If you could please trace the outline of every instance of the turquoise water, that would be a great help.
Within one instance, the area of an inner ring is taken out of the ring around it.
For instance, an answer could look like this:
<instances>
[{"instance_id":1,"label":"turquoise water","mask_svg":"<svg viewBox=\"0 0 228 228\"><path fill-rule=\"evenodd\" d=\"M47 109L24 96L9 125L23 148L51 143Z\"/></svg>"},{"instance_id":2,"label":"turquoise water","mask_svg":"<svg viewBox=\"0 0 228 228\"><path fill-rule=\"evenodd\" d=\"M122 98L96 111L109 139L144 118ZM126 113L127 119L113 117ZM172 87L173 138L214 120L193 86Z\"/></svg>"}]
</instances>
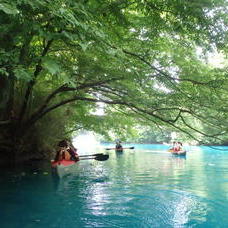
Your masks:
<instances>
[{"instance_id":1,"label":"turquoise water","mask_svg":"<svg viewBox=\"0 0 228 228\"><path fill-rule=\"evenodd\" d=\"M58 227L62 228L81 227L144 227L228 227L228 151L228 147L220 147L220 149L227 149L227 151L217 150L206 147L190 147L186 157L175 157L166 152L167 146L161 145L134 145L136 150L126 150L121 154L117 154L113 151L107 151L110 155L109 160L102 162L92 160L80 162L66 171L61 178L52 173L48 164L43 164L43 167L38 169L32 166L26 167L19 167L15 170L7 171L2 169L0 181L0 217L1 221L0 227L15 228Z\"/></svg>"}]
</instances>

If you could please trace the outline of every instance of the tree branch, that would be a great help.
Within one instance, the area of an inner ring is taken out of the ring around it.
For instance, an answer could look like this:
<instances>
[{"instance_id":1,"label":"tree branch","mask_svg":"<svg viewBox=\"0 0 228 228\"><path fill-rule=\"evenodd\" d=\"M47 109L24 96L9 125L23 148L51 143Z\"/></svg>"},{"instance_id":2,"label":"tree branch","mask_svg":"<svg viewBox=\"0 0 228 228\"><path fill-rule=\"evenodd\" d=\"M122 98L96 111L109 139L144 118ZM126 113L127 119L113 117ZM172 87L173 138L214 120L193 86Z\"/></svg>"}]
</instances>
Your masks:
<instances>
[{"instance_id":1,"label":"tree branch","mask_svg":"<svg viewBox=\"0 0 228 228\"><path fill-rule=\"evenodd\" d=\"M219 136L223 134L218 134L210 135L206 134L203 132L197 129L192 127L191 125L187 124L183 117L181 115L180 117L182 121L185 125L186 126L191 129L195 131L196 132L201 133L199 134L203 135L207 137L216 138L216 136Z\"/></svg>"},{"instance_id":2,"label":"tree branch","mask_svg":"<svg viewBox=\"0 0 228 228\"><path fill-rule=\"evenodd\" d=\"M42 57L44 57L47 53L53 41L53 39L48 41L46 46L45 47L42 52L41 57L38 62L36 66L33 79L29 82L26 93L25 94L24 103L23 103L21 111L19 115L19 121L22 121L23 118L27 108L29 97L33 88L34 84L35 85L37 77L42 70L41 61L42 61Z\"/></svg>"},{"instance_id":3,"label":"tree branch","mask_svg":"<svg viewBox=\"0 0 228 228\"><path fill-rule=\"evenodd\" d=\"M137 54L124 49L121 50L125 53L125 54L130 55L137 58L138 59L143 62L147 65L154 70L160 74L158 75L161 75L173 81L181 81L179 82L184 81L191 82L192 84L201 85L208 85L213 82L214 82L213 80L206 82L202 82L190 79L187 79L175 78L169 75L163 71L154 66L144 58L141 56ZM105 42L108 46L114 49L118 49L118 48L112 45L107 43L108 42Z\"/></svg>"},{"instance_id":4,"label":"tree branch","mask_svg":"<svg viewBox=\"0 0 228 228\"><path fill-rule=\"evenodd\" d=\"M82 90L87 88L91 88L108 83L114 81L123 79L120 77L118 78L112 78L110 79L93 82L82 84L77 87L68 87L67 84L65 84L61 86L52 92L46 99L41 107L35 112L31 115L30 120L35 119L36 119L36 116L40 116L40 113L43 113L47 107L50 101L58 94L64 92L70 92Z\"/></svg>"}]
</instances>

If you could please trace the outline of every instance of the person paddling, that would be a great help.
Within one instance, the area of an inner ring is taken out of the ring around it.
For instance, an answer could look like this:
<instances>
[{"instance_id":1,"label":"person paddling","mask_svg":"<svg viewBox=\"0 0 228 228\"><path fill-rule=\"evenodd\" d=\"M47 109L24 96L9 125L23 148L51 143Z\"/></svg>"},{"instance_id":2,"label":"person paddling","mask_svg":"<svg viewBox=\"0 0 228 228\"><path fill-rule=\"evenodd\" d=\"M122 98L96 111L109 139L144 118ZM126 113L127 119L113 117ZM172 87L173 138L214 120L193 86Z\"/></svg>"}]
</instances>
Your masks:
<instances>
[{"instance_id":1,"label":"person paddling","mask_svg":"<svg viewBox=\"0 0 228 228\"><path fill-rule=\"evenodd\" d=\"M172 148L171 148L168 150L172 153L178 153L176 152L180 151L181 148L180 143L181 142L175 142L174 140Z\"/></svg>"},{"instance_id":2,"label":"person paddling","mask_svg":"<svg viewBox=\"0 0 228 228\"><path fill-rule=\"evenodd\" d=\"M121 141L117 141L116 144L115 148L117 152L123 152L123 148L121 144Z\"/></svg>"},{"instance_id":3,"label":"person paddling","mask_svg":"<svg viewBox=\"0 0 228 228\"><path fill-rule=\"evenodd\" d=\"M179 152L183 150L183 144L181 142L177 142L177 151Z\"/></svg>"},{"instance_id":4,"label":"person paddling","mask_svg":"<svg viewBox=\"0 0 228 228\"><path fill-rule=\"evenodd\" d=\"M168 150L172 151L175 151L176 147L176 142L174 140L172 147Z\"/></svg>"},{"instance_id":5,"label":"person paddling","mask_svg":"<svg viewBox=\"0 0 228 228\"><path fill-rule=\"evenodd\" d=\"M58 143L58 145L59 149L58 149L54 160L57 161L64 160L68 160L79 161L79 157L77 153L77 149L72 146L70 146L70 144L65 140L63 140Z\"/></svg>"}]
</instances>

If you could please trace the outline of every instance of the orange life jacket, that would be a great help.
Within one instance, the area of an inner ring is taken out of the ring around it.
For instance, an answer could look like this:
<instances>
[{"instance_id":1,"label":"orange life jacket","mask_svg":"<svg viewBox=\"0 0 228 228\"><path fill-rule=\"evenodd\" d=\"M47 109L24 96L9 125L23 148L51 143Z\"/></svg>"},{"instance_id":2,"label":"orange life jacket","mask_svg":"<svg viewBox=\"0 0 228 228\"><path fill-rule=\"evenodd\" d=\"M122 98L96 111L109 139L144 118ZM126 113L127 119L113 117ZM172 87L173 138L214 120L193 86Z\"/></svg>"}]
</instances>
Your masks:
<instances>
[{"instance_id":1,"label":"orange life jacket","mask_svg":"<svg viewBox=\"0 0 228 228\"><path fill-rule=\"evenodd\" d=\"M72 160L70 159L71 157L70 153L66 150L63 150L59 152L59 158L58 159L59 161L64 160Z\"/></svg>"}]
</instances>

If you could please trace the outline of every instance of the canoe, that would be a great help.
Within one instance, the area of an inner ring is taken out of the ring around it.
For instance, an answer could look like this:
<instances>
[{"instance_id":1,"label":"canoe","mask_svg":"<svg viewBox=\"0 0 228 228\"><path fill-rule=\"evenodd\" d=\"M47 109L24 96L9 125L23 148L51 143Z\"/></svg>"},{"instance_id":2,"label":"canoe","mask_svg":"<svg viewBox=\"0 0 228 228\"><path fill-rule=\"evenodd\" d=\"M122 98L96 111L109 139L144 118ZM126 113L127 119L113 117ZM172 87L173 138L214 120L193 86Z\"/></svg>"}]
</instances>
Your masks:
<instances>
[{"instance_id":1,"label":"canoe","mask_svg":"<svg viewBox=\"0 0 228 228\"><path fill-rule=\"evenodd\" d=\"M181 156L186 156L186 151L184 150L180 150L182 151L175 152L171 149L167 151L170 152L174 155Z\"/></svg>"},{"instance_id":2,"label":"canoe","mask_svg":"<svg viewBox=\"0 0 228 228\"><path fill-rule=\"evenodd\" d=\"M64 166L65 167L73 165L78 162L70 160L62 160L60 161L51 161L51 165L54 169L54 167Z\"/></svg>"},{"instance_id":3,"label":"canoe","mask_svg":"<svg viewBox=\"0 0 228 228\"><path fill-rule=\"evenodd\" d=\"M75 173L75 171L78 167L78 166L74 164L78 163L76 161L68 160L63 160L55 162L54 160L51 161L51 165L53 172L53 173L58 174L56 175L60 178L64 178L63 177L70 174Z\"/></svg>"},{"instance_id":4,"label":"canoe","mask_svg":"<svg viewBox=\"0 0 228 228\"><path fill-rule=\"evenodd\" d=\"M123 149L115 149L115 152L120 153L124 152L123 151Z\"/></svg>"}]
</instances>

